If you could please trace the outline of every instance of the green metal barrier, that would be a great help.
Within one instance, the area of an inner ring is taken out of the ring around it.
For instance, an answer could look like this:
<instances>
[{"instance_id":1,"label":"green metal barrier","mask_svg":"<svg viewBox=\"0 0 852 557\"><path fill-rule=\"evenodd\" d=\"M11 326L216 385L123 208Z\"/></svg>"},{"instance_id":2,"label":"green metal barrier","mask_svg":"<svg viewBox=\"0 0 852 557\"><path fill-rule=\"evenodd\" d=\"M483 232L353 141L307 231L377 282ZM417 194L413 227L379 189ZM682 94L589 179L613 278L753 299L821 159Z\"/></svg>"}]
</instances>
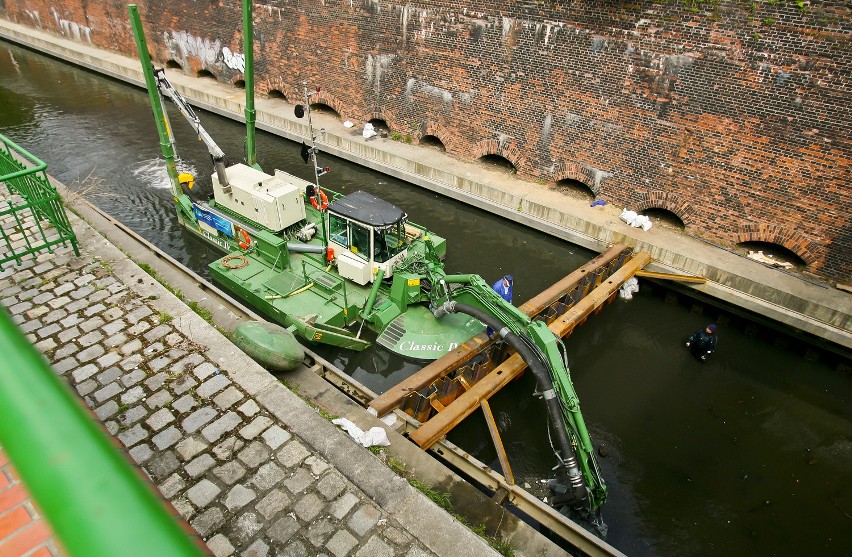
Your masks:
<instances>
[{"instance_id":1,"label":"green metal barrier","mask_svg":"<svg viewBox=\"0 0 852 557\"><path fill-rule=\"evenodd\" d=\"M5 183L8 194L4 202L0 191L0 236L2 240L0 247L0 270L5 262L14 260L19 265L23 256L37 253L44 250L52 251L52 246L71 243L75 254L79 254L76 238L57 191L50 183L45 172L46 164L0 133L0 183ZM29 162L31 166L23 165L13 153ZM42 226L44 220L49 226Z\"/></svg>"},{"instance_id":2,"label":"green metal barrier","mask_svg":"<svg viewBox=\"0 0 852 557\"><path fill-rule=\"evenodd\" d=\"M202 552L171 516L150 487L144 483L140 475L117 450L82 408L78 400L60 380L14 324L5 310L0 308L0 432L0 440L31 494L35 498L69 555L77 557L163 556L202 556Z\"/></svg>"}]
</instances>

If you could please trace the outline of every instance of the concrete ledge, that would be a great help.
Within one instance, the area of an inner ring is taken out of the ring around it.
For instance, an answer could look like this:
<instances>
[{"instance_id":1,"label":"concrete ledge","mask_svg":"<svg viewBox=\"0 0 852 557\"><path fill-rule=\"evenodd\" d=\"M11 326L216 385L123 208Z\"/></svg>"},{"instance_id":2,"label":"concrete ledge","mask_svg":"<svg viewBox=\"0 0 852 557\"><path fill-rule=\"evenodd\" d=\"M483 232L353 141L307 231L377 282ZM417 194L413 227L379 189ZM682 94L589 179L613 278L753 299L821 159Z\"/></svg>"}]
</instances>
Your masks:
<instances>
[{"instance_id":1,"label":"concrete ledge","mask_svg":"<svg viewBox=\"0 0 852 557\"><path fill-rule=\"evenodd\" d=\"M651 253L656 265L671 272L704 276L710 281L694 290L852 350L852 297L849 293L815 284L801 278L747 259L693 237L658 228L646 232L629 227L618 219L619 210L615 207L593 208L551 189L455 159L432 150L381 139L365 141L359 133L346 129L334 118L318 114L315 118L317 127L325 129L316 142L323 151L406 181L592 250L601 251L609 245L620 242ZM0 19L0 37L58 58L136 85L144 83L137 60L102 50ZM242 122L244 105L242 91L168 71L169 78L178 90L199 107ZM290 106L273 99L257 99L257 128L300 142L307 134L307 126L290 114Z\"/></svg>"}]
</instances>

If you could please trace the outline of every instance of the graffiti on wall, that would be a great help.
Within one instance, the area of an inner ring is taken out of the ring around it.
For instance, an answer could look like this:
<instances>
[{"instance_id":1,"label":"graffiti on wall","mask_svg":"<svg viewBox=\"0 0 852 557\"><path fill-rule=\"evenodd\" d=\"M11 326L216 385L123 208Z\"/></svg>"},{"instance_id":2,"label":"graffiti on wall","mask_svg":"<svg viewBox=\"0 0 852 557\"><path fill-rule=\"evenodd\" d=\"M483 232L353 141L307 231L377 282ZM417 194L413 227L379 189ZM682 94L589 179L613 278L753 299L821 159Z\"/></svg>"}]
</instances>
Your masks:
<instances>
[{"instance_id":1,"label":"graffiti on wall","mask_svg":"<svg viewBox=\"0 0 852 557\"><path fill-rule=\"evenodd\" d=\"M51 12L62 34L77 41L81 42L84 40L90 44L92 44L91 36L92 28L87 26L78 24L78 23L61 18L57 11L51 7Z\"/></svg>"},{"instance_id":2,"label":"graffiti on wall","mask_svg":"<svg viewBox=\"0 0 852 557\"><path fill-rule=\"evenodd\" d=\"M234 71L245 72L245 55L231 50L228 46L222 46L221 40L197 37L185 31L165 31L163 37L166 45L172 58L181 62L182 67L187 67L187 56L197 57L201 62L201 67L209 69L223 64Z\"/></svg>"},{"instance_id":3,"label":"graffiti on wall","mask_svg":"<svg viewBox=\"0 0 852 557\"><path fill-rule=\"evenodd\" d=\"M231 51L226 45L222 49L223 60L226 66L236 71L243 72L245 71L245 55Z\"/></svg>"},{"instance_id":4,"label":"graffiti on wall","mask_svg":"<svg viewBox=\"0 0 852 557\"><path fill-rule=\"evenodd\" d=\"M42 29L42 26L39 13L38 11L25 10L26 15L34 22L39 29Z\"/></svg>"},{"instance_id":5,"label":"graffiti on wall","mask_svg":"<svg viewBox=\"0 0 852 557\"><path fill-rule=\"evenodd\" d=\"M194 56L200 59L202 68L213 67L219 58L222 46L220 40L213 40L197 37L184 31L165 31L163 38L172 58L183 62L182 66L186 67L186 60L188 56Z\"/></svg>"}]
</instances>

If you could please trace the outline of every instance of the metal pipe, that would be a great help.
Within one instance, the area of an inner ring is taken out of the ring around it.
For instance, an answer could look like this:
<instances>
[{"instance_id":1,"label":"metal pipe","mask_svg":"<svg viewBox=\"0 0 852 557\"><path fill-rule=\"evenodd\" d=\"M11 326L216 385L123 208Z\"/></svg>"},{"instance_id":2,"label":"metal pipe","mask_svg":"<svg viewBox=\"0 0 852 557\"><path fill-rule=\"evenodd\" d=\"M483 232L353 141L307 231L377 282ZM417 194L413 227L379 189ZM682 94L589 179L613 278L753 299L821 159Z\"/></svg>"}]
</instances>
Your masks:
<instances>
[{"instance_id":1,"label":"metal pipe","mask_svg":"<svg viewBox=\"0 0 852 557\"><path fill-rule=\"evenodd\" d=\"M371 289L364 307L361 313L362 318L367 318L372 311L376 297L385 273L384 269L379 268L377 272Z\"/></svg>"},{"instance_id":2,"label":"metal pipe","mask_svg":"<svg viewBox=\"0 0 852 557\"><path fill-rule=\"evenodd\" d=\"M324 246L318 245L312 245L299 243L287 242L287 249L292 252L301 253L311 253L320 254L325 253L326 249Z\"/></svg>"},{"instance_id":3,"label":"metal pipe","mask_svg":"<svg viewBox=\"0 0 852 557\"><path fill-rule=\"evenodd\" d=\"M576 459L576 454L564 428L560 402L554 390L552 379L541 354L531 348L532 341L513 332L502 322L488 313L469 305L451 301L443 304L438 310L447 313L462 313L472 316L498 332L503 339L516 350L532 371L542 387L542 392L549 418L554 427L557 444L562 452L561 459L570 483L573 489L573 499L580 501L588 498L588 491Z\"/></svg>"},{"instance_id":4,"label":"metal pipe","mask_svg":"<svg viewBox=\"0 0 852 557\"><path fill-rule=\"evenodd\" d=\"M107 557L126 554L129 547L138 555L202 556L201 552L166 510L155 495L153 488L143 483L141 476L112 445L83 409L81 405L17 328L4 310L0 310L0 382L0 441L70 556Z\"/></svg>"},{"instance_id":5,"label":"metal pipe","mask_svg":"<svg viewBox=\"0 0 852 557\"><path fill-rule=\"evenodd\" d=\"M471 274L465 274L463 275L445 275L442 279L445 283L464 284L469 284L475 280L481 278L477 275Z\"/></svg>"},{"instance_id":6,"label":"metal pipe","mask_svg":"<svg viewBox=\"0 0 852 557\"><path fill-rule=\"evenodd\" d=\"M259 169L257 162L255 142L255 129L256 113L254 99L253 29L252 0L243 0L242 5L243 18L244 52L245 62L244 66L245 100L246 142L245 141L246 164Z\"/></svg>"},{"instance_id":7,"label":"metal pipe","mask_svg":"<svg viewBox=\"0 0 852 557\"><path fill-rule=\"evenodd\" d=\"M26 167L21 170L0 176L0 181L8 181L30 174L34 174L40 171L46 170L47 164L18 145L13 141L0 133L0 142L6 145L7 149L11 154L12 149L26 157L29 163L35 165Z\"/></svg>"},{"instance_id":8,"label":"metal pipe","mask_svg":"<svg viewBox=\"0 0 852 557\"><path fill-rule=\"evenodd\" d=\"M215 169L219 182L223 189L224 193L229 193L231 188L227 175L226 170L224 163L224 158L214 158L213 160Z\"/></svg>"}]
</instances>

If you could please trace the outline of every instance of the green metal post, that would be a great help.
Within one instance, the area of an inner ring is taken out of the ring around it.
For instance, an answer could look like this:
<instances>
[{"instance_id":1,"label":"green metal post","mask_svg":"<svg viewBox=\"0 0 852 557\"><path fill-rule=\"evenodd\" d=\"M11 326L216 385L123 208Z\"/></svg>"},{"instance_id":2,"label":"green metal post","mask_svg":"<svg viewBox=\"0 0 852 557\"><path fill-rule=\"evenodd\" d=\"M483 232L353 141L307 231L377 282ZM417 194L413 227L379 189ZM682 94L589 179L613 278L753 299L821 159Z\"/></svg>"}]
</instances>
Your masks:
<instances>
[{"instance_id":1,"label":"green metal post","mask_svg":"<svg viewBox=\"0 0 852 557\"><path fill-rule=\"evenodd\" d=\"M246 138L245 146L246 152L246 164L260 170L260 167L257 162L255 140L255 131L256 113L254 99L253 23L252 0L243 0L243 24L245 64L244 68L245 98L246 102L245 106Z\"/></svg>"},{"instance_id":2,"label":"green metal post","mask_svg":"<svg viewBox=\"0 0 852 557\"><path fill-rule=\"evenodd\" d=\"M5 310L0 309L0 417L0 440L27 487L38 503L69 555L91 557L113 557L119 555L182 556L202 556L201 551L168 513L151 488L144 483L140 475L112 445L101 430L84 411L80 404L14 324Z\"/></svg>"},{"instance_id":3,"label":"green metal post","mask_svg":"<svg viewBox=\"0 0 852 557\"><path fill-rule=\"evenodd\" d=\"M170 138L166 116L163 110L153 71L153 67L138 10L137 5L129 4L128 9L137 49L140 59L151 106L154 113L154 117L160 139L161 150L166 161L167 171L172 184L173 195L176 200L183 194L179 184L176 170L174 149Z\"/></svg>"}]
</instances>

